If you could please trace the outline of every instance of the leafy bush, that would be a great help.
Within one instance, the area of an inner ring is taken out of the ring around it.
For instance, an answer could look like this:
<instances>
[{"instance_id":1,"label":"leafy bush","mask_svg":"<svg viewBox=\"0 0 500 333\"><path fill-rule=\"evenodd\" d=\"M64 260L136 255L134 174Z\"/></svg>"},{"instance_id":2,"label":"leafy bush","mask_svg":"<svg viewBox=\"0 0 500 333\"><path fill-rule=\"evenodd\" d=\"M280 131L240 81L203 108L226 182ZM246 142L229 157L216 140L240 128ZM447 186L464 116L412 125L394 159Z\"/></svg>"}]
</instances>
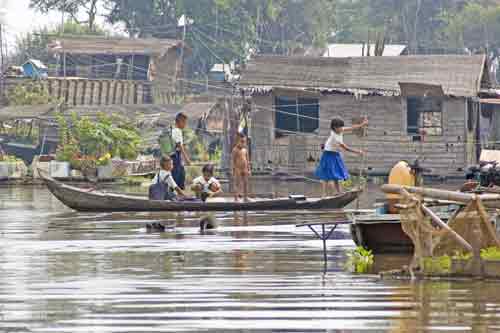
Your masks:
<instances>
[{"instance_id":1,"label":"leafy bush","mask_svg":"<svg viewBox=\"0 0 500 333\"><path fill-rule=\"evenodd\" d=\"M136 159L138 154L141 139L137 130L129 123L118 117L111 117L100 114L95 122L86 117L79 117L75 114L71 115L71 126L69 126L66 118L62 115L58 115L58 121L60 137L60 146L57 152L57 159L61 161L70 161L75 168L78 168L79 160L84 159L86 164L90 164L90 161L94 161L96 165L104 165L110 161L112 157L119 157L123 159L132 160Z\"/></svg>"},{"instance_id":2,"label":"leafy bush","mask_svg":"<svg viewBox=\"0 0 500 333\"><path fill-rule=\"evenodd\" d=\"M9 92L7 97L9 106L10 105L16 106L29 105L56 104L60 103L60 100L50 95L47 89L44 88L42 84L37 82L32 83L23 85L18 85L13 89Z\"/></svg>"},{"instance_id":3,"label":"leafy bush","mask_svg":"<svg viewBox=\"0 0 500 333\"><path fill-rule=\"evenodd\" d=\"M368 250L363 247L359 246L355 249L347 252L347 261L344 268L351 272L360 274L364 273L368 273L373 265L374 261L374 256L371 250Z\"/></svg>"}]
</instances>

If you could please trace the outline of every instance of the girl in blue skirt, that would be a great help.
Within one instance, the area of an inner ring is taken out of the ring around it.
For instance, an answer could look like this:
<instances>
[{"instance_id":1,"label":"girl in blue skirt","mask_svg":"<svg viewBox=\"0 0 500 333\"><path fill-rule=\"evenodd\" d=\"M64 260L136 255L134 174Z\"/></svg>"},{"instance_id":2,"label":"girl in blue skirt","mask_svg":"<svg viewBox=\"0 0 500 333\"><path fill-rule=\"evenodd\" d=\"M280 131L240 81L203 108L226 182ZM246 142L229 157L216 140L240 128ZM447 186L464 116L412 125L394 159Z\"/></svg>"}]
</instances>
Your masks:
<instances>
[{"instance_id":1,"label":"girl in blue skirt","mask_svg":"<svg viewBox=\"0 0 500 333\"><path fill-rule=\"evenodd\" d=\"M342 150L361 155L364 155L363 151L353 149L344 144L343 137L343 133L349 132L368 126L368 121L366 117L362 123L351 127L344 127L344 122L341 118L336 118L331 121L331 132L330 136L326 142L324 148L319 165L316 170L315 174L322 181L323 196L333 195L335 189L338 193L342 193L340 182L348 179L349 175L344 163L341 153Z\"/></svg>"}]
</instances>

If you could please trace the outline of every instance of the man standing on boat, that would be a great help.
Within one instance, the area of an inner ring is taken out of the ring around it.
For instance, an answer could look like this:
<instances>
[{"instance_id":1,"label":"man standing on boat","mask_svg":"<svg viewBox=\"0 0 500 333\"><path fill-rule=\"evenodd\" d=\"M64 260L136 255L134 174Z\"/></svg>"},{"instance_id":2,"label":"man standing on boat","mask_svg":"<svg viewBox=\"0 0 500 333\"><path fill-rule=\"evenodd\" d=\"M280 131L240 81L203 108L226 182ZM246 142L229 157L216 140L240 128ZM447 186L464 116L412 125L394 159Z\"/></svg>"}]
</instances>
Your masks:
<instances>
[{"instance_id":1,"label":"man standing on boat","mask_svg":"<svg viewBox=\"0 0 500 333\"><path fill-rule=\"evenodd\" d=\"M175 126L172 130L171 134L173 142L175 146L175 150L171 157L173 162L173 166L172 175L175 181L179 188L183 190L185 189L185 171L184 164L189 165L192 163L186 151L184 144L183 130L186 126L188 117L183 113L179 113L176 117L175 122Z\"/></svg>"}]
</instances>

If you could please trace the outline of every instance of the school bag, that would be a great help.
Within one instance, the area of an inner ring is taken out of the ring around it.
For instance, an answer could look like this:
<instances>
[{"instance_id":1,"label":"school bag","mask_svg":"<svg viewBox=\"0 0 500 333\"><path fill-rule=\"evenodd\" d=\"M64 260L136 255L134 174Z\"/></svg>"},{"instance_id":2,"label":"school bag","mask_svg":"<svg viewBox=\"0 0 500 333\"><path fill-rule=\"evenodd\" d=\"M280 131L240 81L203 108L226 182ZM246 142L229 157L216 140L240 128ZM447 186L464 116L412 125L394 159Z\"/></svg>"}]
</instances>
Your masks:
<instances>
[{"instance_id":1,"label":"school bag","mask_svg":"<svg viewBox=\"0 0 500 333\"><path fill-rule=\"evenodd\" d=\"M162 201L166 200L170 200L171 201L175 199L175 194L171 189L168 184L161 180L160 174L158 172L157 178L157 182L149 186L149 200Z\"/></svg>"}]
</instances>

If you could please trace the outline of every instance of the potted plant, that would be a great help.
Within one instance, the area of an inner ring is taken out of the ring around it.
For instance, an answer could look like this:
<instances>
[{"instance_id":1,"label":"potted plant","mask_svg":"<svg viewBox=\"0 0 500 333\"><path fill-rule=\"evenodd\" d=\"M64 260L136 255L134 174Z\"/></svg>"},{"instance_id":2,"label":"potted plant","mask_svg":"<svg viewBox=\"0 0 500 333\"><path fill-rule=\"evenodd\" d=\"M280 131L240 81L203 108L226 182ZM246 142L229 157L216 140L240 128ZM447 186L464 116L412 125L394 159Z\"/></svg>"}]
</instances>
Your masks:
<instances>
[{"instance_id":1,"label":"potted plant","mask_svg":"<svg viewBox=\"0 0 500 333\"><path fill-rule=\"evenodd\" d=\"M111 162L111 155L112 154L108 153L98 159L97 160L97 175L98 179L109 179L113 178L113 168Z\"/></svg>"}]
</instances>

